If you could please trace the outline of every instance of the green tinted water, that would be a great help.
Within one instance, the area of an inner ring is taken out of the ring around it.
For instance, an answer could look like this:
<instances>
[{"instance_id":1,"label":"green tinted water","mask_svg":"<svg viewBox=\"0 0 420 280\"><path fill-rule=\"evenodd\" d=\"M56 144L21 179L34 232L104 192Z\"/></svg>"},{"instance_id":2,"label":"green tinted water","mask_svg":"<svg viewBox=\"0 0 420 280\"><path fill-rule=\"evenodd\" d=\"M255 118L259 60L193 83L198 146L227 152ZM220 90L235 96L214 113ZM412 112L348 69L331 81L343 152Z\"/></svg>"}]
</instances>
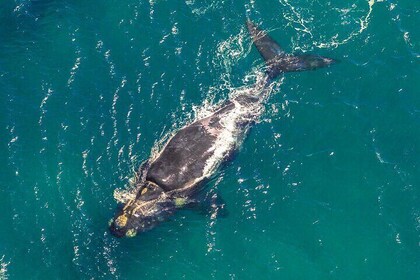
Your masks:
<instances>
[{"instance_id":1,"label":"green tinted water","mask_svg":"<svg viewBox=\"0 0 420 280\"><path fill-rule=\"evenodd\" d=\"M418 279L420 272L420 190L419 155L420 151L419 6L416 1L301 1L289 0L236 2L230 1L52 1L4 0L0 5L0 161L0 278L17 279L397 279ZM198 110L225 99L239 86L252 86L252 75L263 62L251 43L244 25L247 16L267 30L289 52L312 52L340 59L342 64L327 69L286 75L269 101L261 122L254 126L238 155L206 186L206 191L220 193L230 214L217 219L191 211L179 211L170 221L132 239L116 239L107 232L107 224L117 208L113 190L126 186L134 168L150 156L151 149L159 146L160 140L194 119Z\"/></svg>"}]
</instances>

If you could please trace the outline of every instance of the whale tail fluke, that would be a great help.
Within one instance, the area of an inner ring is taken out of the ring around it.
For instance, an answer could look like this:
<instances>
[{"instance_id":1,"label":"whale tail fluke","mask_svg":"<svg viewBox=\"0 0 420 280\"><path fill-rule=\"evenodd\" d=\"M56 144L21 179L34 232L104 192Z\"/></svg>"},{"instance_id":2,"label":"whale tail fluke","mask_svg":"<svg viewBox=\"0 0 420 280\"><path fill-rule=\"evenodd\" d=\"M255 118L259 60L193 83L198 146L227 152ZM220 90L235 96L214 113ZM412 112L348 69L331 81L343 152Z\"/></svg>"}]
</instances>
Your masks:
<instances>
[{"instance_id":1,"label":"whale tail fluke","mask_svg":"<svg viewBox=\"0 0 420 280\"><path fill-rule=\"evenodd\" d=\"M271 79L285 72L291 72L313 70L331 65L338 62L338 61L331 58L324 57L317 55L312 55L308 54L298 55L297 56L285 53L277 43L264 31L257 27L254 23L247 19L247 27L254 44L261 55L264 59L267 65L267 73Z\"/></svg>"}]
</instances>

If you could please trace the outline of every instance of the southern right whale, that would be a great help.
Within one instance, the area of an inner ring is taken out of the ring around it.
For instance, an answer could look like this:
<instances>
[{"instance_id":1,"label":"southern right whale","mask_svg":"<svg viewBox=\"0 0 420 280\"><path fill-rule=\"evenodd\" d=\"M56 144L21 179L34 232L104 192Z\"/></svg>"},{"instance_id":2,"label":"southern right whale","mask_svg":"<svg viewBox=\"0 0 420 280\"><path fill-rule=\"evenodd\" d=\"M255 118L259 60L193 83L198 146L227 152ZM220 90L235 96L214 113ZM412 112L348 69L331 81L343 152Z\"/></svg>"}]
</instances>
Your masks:
<instances>
[{"instance_id":1,"label":"southern right whale","mask_svg":"<svg viewBox=\"0 0 420 280\"><path fill-rule=\"evenodd\" d=\"M124 206L118 210L114 217L110 222L110 230L112 234L118 237L126 236L131 237L141 232L152 228L174 212L178 208L186 204L197 191L204 181L213 175L217 169L240 145L251 125L258 117L265 105L266 98L272 89L271 84L276 77L286 72L312 70L328 66L336 62L333 59L316 55L293 55L285 53L273 39L249 20L246 24L254 44L266 63L266 68L264 77L256 82L252 89L227 101L217 109L209 116L198 120L181 128L176 134L169 139L158 155L148 160L140 169L136 177L136 194L131 199L127 199Z\"/></svg>"}]
</instances>

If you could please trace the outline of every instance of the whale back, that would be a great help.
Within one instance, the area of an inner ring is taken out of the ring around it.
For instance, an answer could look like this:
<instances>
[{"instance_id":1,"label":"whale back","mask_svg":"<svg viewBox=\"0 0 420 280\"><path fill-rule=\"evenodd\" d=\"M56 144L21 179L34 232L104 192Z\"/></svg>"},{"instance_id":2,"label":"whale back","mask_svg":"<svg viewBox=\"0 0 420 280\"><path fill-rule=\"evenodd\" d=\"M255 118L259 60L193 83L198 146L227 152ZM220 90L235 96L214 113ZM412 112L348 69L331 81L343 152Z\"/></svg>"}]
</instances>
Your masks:
<instances>
[{"instance_id":1,"label":"whale back","mask_svg":"<svg viewBox=\"0 0 420 280\"><path fill-rule=\"evenodd\" d=\"M229 103L210 116L206 118L199 120L183 128L174 135L169 141L160 154L151 164L147 172L146 180L153 182L160 186L164 191L170 191L196 185L206 176L205 172L208 161L214 152L214 144L219 134L224 129L220 123L222 116L234 108L234 103Z\"/></svg>"}]
</instances>

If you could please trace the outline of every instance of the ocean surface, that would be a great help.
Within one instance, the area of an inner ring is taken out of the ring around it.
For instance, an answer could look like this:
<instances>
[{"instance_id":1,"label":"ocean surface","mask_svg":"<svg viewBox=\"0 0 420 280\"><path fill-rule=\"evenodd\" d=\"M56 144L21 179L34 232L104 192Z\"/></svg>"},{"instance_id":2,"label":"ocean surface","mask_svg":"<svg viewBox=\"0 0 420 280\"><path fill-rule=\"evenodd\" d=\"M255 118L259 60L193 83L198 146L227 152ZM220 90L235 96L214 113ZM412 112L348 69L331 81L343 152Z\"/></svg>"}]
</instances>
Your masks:
<instances>
[{"instance_id":1,"label":"ocean surface","mask_svg":"<svg viewBox=\"0 0 420 280\"><path fill-rule=\"evenodd\" d=\"M0 279L420 279L420 1L406 0L356 0L352 1L322 0L190 0L180 1L158 0L1 0L0 8ZM287 73L276 81L263 113L232 160L221 168L203 190L223 197L228 214L220 218L210 211L179 210L171 219L152 230L132 238L118 239L108 233L108 222L117 209L118 195L129 189L129 181L140 164L161 148L167 138L237 92L252 87L264 64L251 41L245 25L247 17L254 21L290 53L314 53L338 59L342 62L329 68L299 73Z\"/></svg>"}]
</instances>

